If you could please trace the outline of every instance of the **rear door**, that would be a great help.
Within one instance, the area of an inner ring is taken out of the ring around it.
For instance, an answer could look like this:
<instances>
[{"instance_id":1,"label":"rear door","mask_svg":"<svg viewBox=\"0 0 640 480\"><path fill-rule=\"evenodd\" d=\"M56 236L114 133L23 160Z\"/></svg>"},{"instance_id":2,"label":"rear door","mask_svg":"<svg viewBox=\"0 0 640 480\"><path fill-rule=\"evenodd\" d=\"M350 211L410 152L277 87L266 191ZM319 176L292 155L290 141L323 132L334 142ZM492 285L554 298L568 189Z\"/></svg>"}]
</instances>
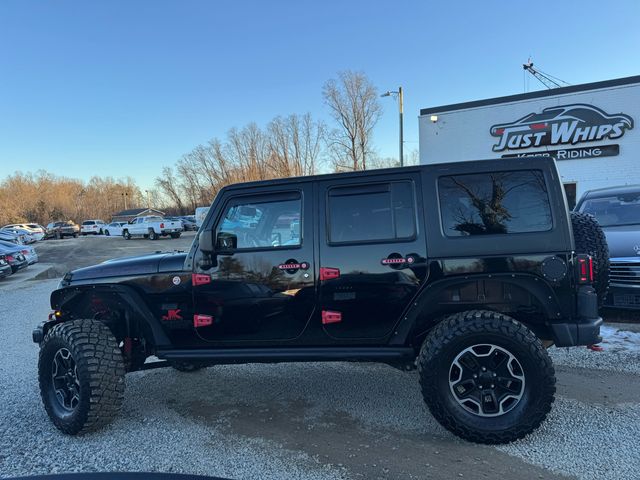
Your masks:
<instances>
[{"instance_id":1,"label":"rear door","mask_svg":"<svg viewBox=\"0 0 640 480\"><path fill-rule=\"evenodd\" d=\"M218 343L241 342L245 345L254 342L290 341L300 336L309 322L315 306L313 222L306 220L312 218L312 188L310 184L292 187L253 189L251 194L230 193L224 200L224 204L213 225L206 225L201 228L213 228L214 237L233 235L237 240L237 247L225 254L217 254L215 266L207 270L196 270L193 280L194 304L197 320L194 327L201 338Z\"/></svg>"},{"instance_id":2,"label":"rear door","mask_svg":"<svg viewBox=\"0 0 640 480\"><path fill-rule=\"evenodd\" d=\"M425 279L427 274L426 249L420 204L417 198L420 194L420 176L413 172L386 175L382 177L328 181L320 184L318 199L320 211L319 233L320 253L319 275L320 279L319 298L323 328L328 336L338 339L365 340L380 339L390 334L401 314Z\"/></svg>"}]
</instances>

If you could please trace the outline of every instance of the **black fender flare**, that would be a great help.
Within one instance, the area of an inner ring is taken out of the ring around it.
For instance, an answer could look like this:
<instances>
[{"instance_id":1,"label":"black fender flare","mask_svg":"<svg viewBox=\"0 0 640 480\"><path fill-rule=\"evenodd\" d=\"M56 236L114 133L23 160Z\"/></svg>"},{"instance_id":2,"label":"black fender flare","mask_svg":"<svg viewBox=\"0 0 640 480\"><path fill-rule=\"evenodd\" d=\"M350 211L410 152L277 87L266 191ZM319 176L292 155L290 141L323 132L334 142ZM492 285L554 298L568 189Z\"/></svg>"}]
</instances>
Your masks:
<instances>
[{"instance_id":1,"label":"black fender flare","mask_svg":"<svg viewBox=\"0 0 640 480\"><path fill-rule=\"evenodd\" d=\"M107 293L111 295L117 295L120 300L127 305L131 313L139 322L147 339L151 341L154 346L159 348L170 347L171 343L164 330L159 320L153 316L142 296L132 287L125 285L103 284L96 285L85 285L71 286L56 290L51 294L50 303L53 310L62 312L64 314L58 322L51 322L51 326L64 320L65 305L67 305L79 296L88 292L99 293ZM46 334L46 330L42 333Z\"/></svg>"},{"instance_id":2,"label":"black fender flare","mask_svg":"<svg viewBox=\"0 0 640 480\"><path fill-rule=\"evenodd\" d=\"M504 273L502 274L478 274L458 276L441 279L427 284L418 292L404 312L394 330L389 341L389 345L403 345L407 344L419 319L425 312L434 311L438 305L437 300L439 294L444 290L453 286L483 280L495 280L520 287L525 289L537 299L541 304L547 320L563 318L562 311L556 294L546 283L542 278L532 274Z\"/></svg>"}]
</instances>

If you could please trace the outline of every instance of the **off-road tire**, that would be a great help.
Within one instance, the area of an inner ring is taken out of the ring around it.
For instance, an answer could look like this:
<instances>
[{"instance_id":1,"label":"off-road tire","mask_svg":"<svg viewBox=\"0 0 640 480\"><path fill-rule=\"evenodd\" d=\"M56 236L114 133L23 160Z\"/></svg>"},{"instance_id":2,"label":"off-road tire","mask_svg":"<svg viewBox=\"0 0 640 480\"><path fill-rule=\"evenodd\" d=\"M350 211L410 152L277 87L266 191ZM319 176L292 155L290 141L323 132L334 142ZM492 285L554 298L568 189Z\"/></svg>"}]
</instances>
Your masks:
<instances>
[{"instance_id":1,"label":"off-road tire","mask_svg":"<svg viewBox=\"0 0 640 480\"><path fill-rule=\"evenodd\" d=\"M38 366L38 373L41 396L46 411L55 426L64 433L73 435L86 433L100 428L111 422L118 412L123 402L125 385L125 368L121 352L115 339L108 327L99 321L86 319L64 322L53 327L46 335L41 345ZM54 357L61 348L70 352L76 366L79 388L79 401L73 410L65 410L56 397L52 377Z\"/></svg>"},{"instance_id":2,"label":"off-road tire","mask_svg":"<svg viewBox=\"0 0 640 480\"><path fill-rule=\"evenodd\" d=\"M170 235L172 239L175 239L180 238L181 234L182 233L171 233Z\"/></svg>"},{"instance_id":3,"label":"off-road tire","mask_svg":"<svg viewBox=\"0 0 640 480\"><path fill-rule=\"evenodd\" d=\"M596 218L589 214L577 212L571 212L571 218L576 251L579 254L587 254L592 256L594 267L594 285L598 298L598 304L602 305L605 299L609 285L610 264L609 259L609 251L606 237Z\"/></svg>"},{"instance_id":4,"label":"off-road tire","mask_svg":"<svg viewBox=\"0 0 640 480\"><path fill-rule=\"evenodd\" d=\"M182 372L189 373L197 371L205 367L206 365L202 363L196 362L179 361L170 361L170 366L176 370Z\"/></svg>"},{"instance_id":5,"label":"off-road tire","mask_svg":"<svg viewBox=\"0 0 640 480\"><path fill-rule=\"evenodd\" d=\"M131 235L128 230L124 230L122 234L122 235L125 240L129 240L131 239Z\"/></svg>"},{"instance_id":6,"label":"off-road tire","mask_svg":"<svg viewBox=\"0 0 640 480\"><path fill-rule=\"evenodd\" d=\"M552 407L555 391L555 372L550 357L538 338L526 326L510 317L493 311L476 310L457 313L446 318L431 331L425 339L417 360L419 379L424 400L436 420L455 435L472 442L488 444L503 444L522 438L539 427ZM498 416L484 417L468 412L456 400L449 384L450 369L453 361L464 349L479 344L492 344L508 350L521 365L524 373L524 386L522 396L512 409Z\"/></svg>"},{"instance_id":7,"label":"off-road tire","mask_svg":"<svg viewBox=\"0 0 640 480\"><path fill-rule=\"evenodd\" d=\"M158 235L156 233L153 229L149 229L148 238L151 240L156 240L158 239Z\"/></svg>"}]
</instances>

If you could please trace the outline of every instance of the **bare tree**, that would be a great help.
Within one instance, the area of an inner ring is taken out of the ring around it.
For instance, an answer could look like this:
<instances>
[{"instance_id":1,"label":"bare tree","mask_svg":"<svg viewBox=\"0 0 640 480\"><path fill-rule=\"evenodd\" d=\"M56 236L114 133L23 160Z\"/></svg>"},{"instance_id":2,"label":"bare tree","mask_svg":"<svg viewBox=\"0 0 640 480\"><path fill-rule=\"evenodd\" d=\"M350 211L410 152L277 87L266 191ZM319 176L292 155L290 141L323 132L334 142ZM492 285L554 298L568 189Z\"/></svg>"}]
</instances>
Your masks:
<instances>
[{"instance_id":1,"label":"bare tree","mask_svg":"<svg viewBox=\"0 0 640 480\"><path fill-rule=\"evenodd\" d=\"M318 168L321 146L325 128L322 122L314 121L310 113L300 116L293 114L285 118L277 117L270 122L267 128L267 132L270 144L270 152L269 165L275 177L303 176L315 174Z\"/></svg>"},{"instance_id":2,"label":"bare tree","mask_svg":"<svg viewBox=\"0 0 640 480\"><path fill-rule=\"evenodd\" d=\"M175 176L172 167L164 167L161 176L157 177L155 181L157 187L162 193L168 197L173 204L175 204L182 214L184 214L184 204L180 193L178 181Z\"/></svg>"},{"instance_id":3,"label":"bare tree","mask_svg":"<svg viewBox=\"0 0 640 480\"><path fill-rule=\"evenodd\" d=\"M328 145L336 170L363 170L367 168L367 161L372 152L371 139L373 129L380 117L382 110L377 90L362 72L344 71L339 74L337 79L330 79L323 85L323 95L326 103L329 107L333 118L339 126L328 134Z\"/></svg>"}]
</instances>

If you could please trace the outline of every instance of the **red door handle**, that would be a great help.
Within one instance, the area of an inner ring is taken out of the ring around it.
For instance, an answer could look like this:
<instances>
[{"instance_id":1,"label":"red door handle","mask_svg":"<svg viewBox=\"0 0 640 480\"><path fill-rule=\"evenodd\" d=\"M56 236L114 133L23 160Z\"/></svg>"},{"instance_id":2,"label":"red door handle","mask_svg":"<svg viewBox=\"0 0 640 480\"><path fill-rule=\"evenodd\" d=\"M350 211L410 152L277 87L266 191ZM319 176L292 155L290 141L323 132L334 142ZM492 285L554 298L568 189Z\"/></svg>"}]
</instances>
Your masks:
<instances>
[{"instance_id":1,"label":"red door handle","mask_svg":"<svg viewBox=\"0 0 640 480\"><path fill-rule=\"evenodd\" d=\"M320 267L320 279L321 281L339 278L340 276L340 271L338 268L326 267Z\"/></svg>"}]
</instances>

